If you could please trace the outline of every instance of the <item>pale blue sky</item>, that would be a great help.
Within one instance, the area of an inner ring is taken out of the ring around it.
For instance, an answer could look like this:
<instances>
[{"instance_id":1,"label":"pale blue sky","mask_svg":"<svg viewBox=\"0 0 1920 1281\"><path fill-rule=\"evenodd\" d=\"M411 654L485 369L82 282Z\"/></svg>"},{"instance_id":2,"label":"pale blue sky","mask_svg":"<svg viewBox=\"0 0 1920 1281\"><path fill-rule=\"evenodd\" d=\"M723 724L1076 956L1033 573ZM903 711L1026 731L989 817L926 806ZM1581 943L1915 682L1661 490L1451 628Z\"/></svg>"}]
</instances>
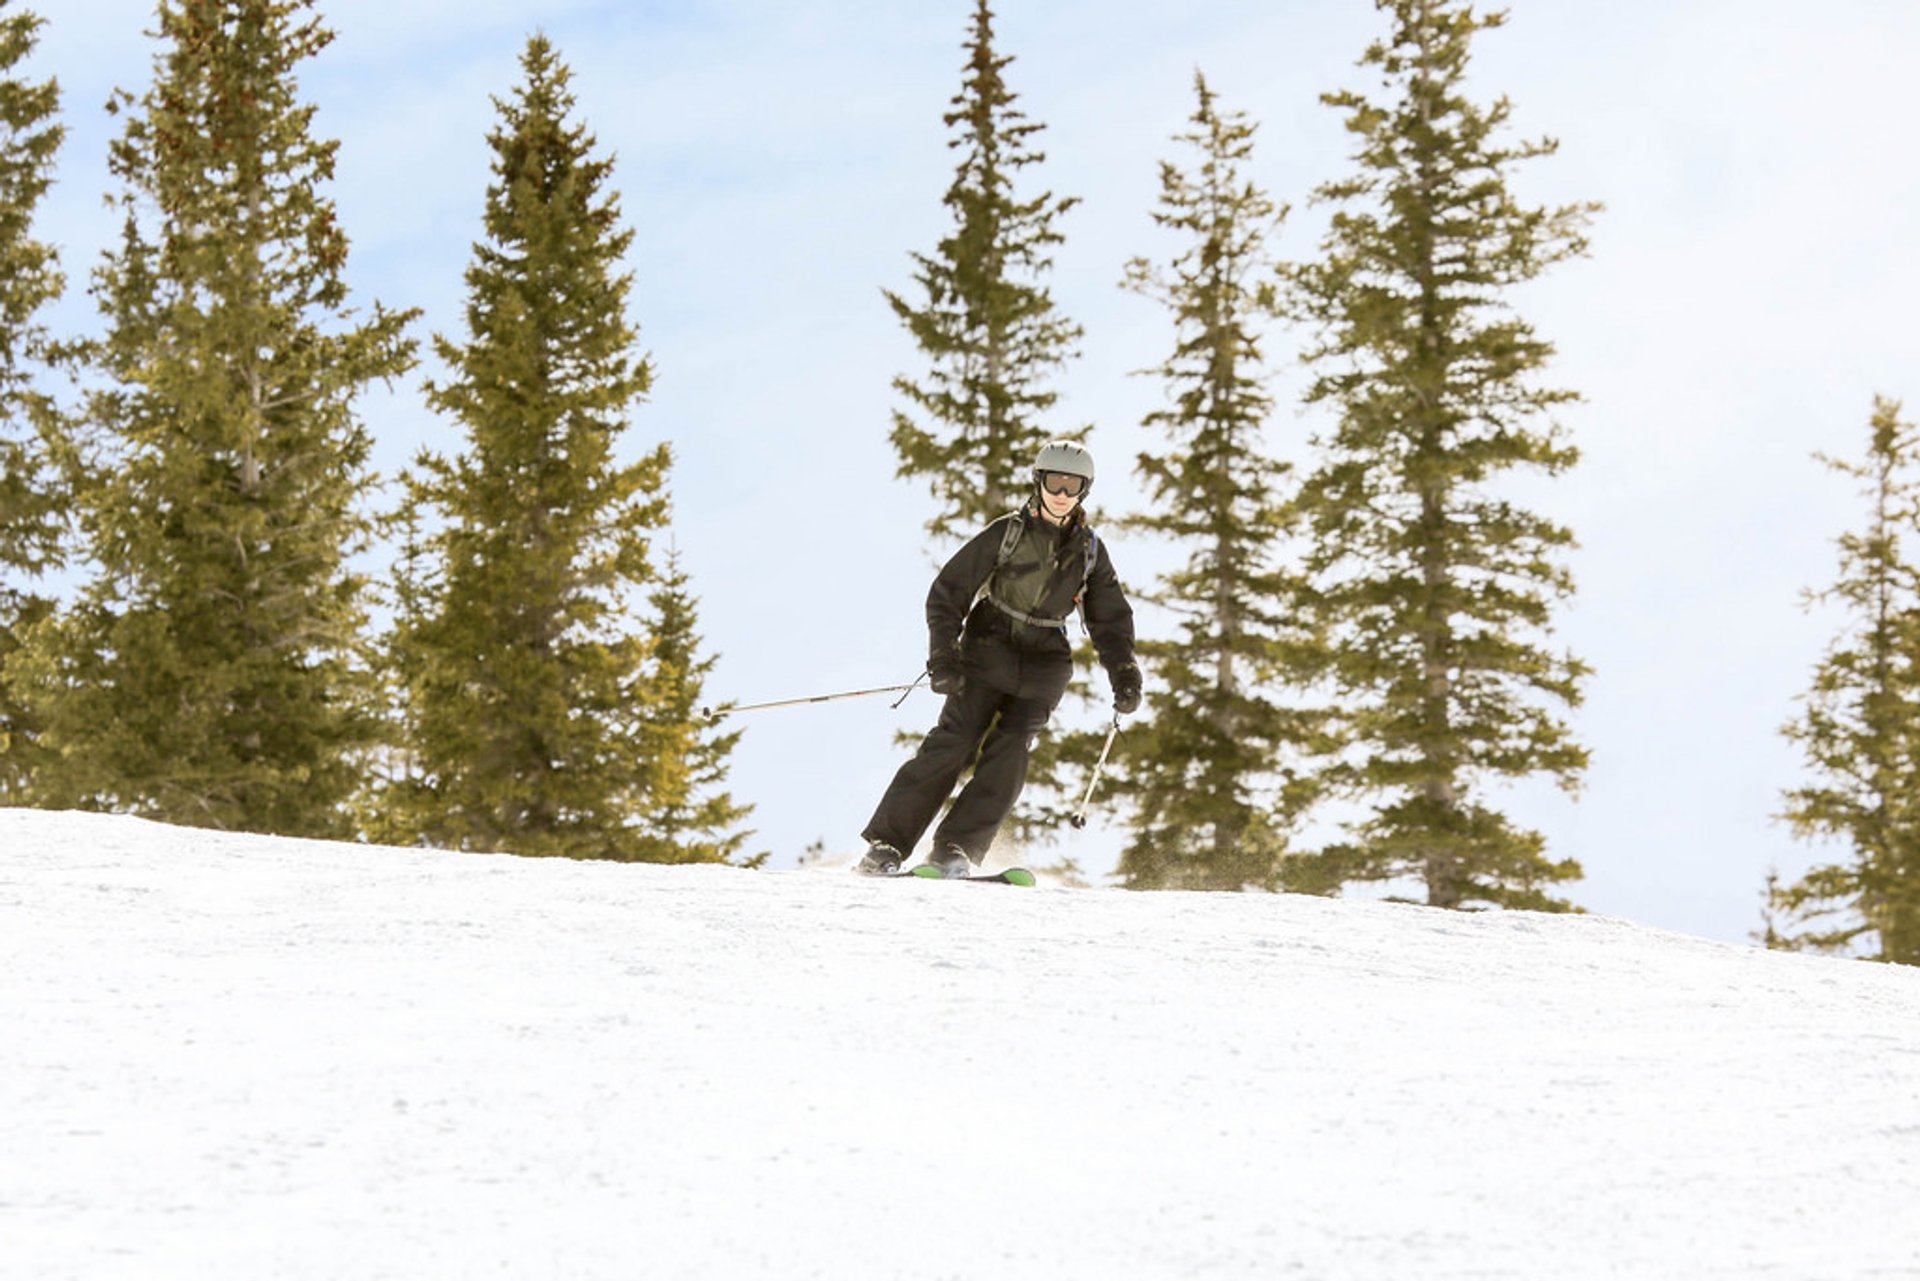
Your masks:
<instances>
[{"instance_id":1,"label":"pale blue sky","mask_svg":"<svg viewBox=\"0 0 1920 1281\"><path fill-rule=\"evenodd\" d=\"M1588 872L1570 895L1587 908L1720 939L1746 937L1769 864L1794 874L1816 856L1769 819L1801 766L1777 734L1834 624L1801 612L1798 593L1833 576L1833 536L1860 519L1856 497L1809 454L1858 452L1876 391L1920 403L1920 238L1908 71L1920 56L1920 7L1903 0L1840 0L1814 9L1784 0L1514 0L1510 25L1479 40L1476 82L1514 100L1516 133L1559 137L1562 153L1520 173L1520 191L1538 201L1603 200L1591 255L1525 290L1521 310L1561 350L1552 377L1588 398L1561 416L1587 457L1571 478L1515 490L1576 529L1578 594L1556 636L1597 669L1574 725L1595 756L1582 797L1522 788L1514 809ZM946 225L939 199L952 171L940 117L957 85L969 2L534 3L530 0L336 0L321 7L339 40L302 78L325 133L343 140L336 198L355 247L349 273L360 302L425 307L427 331L460 335L461 283L486 181L490 96L511 90L525 36L541 28L574 68L581 115L618 161L643 340L657 362L656 395L634 418L633 450L670 438L676 450L676 533L719 664L711 696L751 701L906 681L921 669L925 581L948 549L925 541L926 494L892 479L889 379L923 367L879 295L910 284L909 252L929 250ZM1159 441L1137 426L1160 390L1127 372L1157 362L1170 339L1158 308L1115 287L1127 257L1172 249L1150 222L1159 164L1190 111L1193 70L1260 124L1255 176L1296 211L1277 247L1287 257L1312 254L1321 213L1307 205L1311 186L1347 172L1345 136L1320 92L1367 84L1353 64L1383 21L1364 0L1003 0L998 27L1011 81L1050 155L1037 181L1084 201L1066 220L1053 283L1063 311L1087 329L1083 357L1060 378L1059 432L1086 426L1103 470L1094 508L1123 511L1139 501L1127 461ZM757 715L736 757L732 785L780 863L817 838L846 853L900 756L892 735L930 725L937 703L920 693L896 713L876 699ZM92 325L79 280L110 239L114 218L103 209L107 92L148 82L150 5L134 0L40 0L49 24L33 69L60 77L71 136L43 225L76 281L59 323ZM416 381L364 404L387 473L424 442L455 443L422 407ZM1297 339L1274 332L1275 450L1298 460L1319 420L1298 411ZM1109 540L1124 578L1143 583L1166 553L1129 539ZM1111 867L1120 835L1092 828L1066 845L1095 873Z\"/></svg>"}]
</instances>

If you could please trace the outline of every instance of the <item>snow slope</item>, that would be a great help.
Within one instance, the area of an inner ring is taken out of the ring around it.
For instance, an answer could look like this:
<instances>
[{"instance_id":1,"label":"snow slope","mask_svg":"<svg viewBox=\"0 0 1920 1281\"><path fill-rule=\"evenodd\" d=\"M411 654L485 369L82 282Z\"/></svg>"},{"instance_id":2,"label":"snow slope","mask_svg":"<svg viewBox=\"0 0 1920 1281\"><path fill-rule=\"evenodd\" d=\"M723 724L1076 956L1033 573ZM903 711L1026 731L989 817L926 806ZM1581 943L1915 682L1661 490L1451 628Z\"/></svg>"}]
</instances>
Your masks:
<instances>
[{"instance_id":1,"label":"snow slope","mask_svg":"<svg viewBox=\"0 0 1920 1281\"><path fill-rule=\"evenodd\" d=\"M0 810L0 1275L11 1278L659 1277L686 1278L1852 1278L1920 1275L1920 970L1765 954L1592 917L1466 914L1295 897L1189 895L861 880L843 871L635 867L365 848L174 829L120 818Z\"/></svg>"}]
</instances>

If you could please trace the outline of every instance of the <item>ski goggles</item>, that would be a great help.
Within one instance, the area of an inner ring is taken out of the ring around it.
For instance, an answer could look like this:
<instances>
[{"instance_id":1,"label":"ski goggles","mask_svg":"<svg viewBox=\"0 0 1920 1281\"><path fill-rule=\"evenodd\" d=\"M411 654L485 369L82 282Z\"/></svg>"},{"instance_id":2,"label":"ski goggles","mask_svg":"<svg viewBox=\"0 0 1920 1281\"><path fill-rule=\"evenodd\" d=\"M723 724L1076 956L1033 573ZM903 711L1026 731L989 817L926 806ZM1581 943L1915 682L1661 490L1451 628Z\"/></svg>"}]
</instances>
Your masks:
<instances>
[{"instance_id":1,"label":"ski goggles","mask_svg":"<svg viewBox=\"0 0 1920 1281\"><path fill-rule=\"evenodd\" d=\"M1055 471L1043 471L1039 477L1044 491L1052 495L1078 497L1083 495L1086 489L1086 478L1074 474Z\"/></svg>"}]
</instances>

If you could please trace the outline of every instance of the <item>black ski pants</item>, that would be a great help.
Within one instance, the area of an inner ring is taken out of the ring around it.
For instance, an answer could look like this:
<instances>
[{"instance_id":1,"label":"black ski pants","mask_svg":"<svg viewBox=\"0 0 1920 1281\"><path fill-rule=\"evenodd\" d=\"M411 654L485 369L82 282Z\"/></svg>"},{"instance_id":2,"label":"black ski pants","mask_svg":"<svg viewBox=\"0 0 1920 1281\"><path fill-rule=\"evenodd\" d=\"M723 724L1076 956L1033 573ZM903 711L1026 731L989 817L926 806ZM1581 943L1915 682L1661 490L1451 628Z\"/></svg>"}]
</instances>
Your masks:
<instances>
[{"instance_id":1,"label":"black ski pants","mask_svg":"<svg viewBox=\"0 0 1920 1281\"><path fill-rule=\"evenodd\" d=\"M975 770L934 834L935 847L959 846L975 864L981 861L1024 787L1032 745L1064 693L1072 671L1072 657L1063 643L1059 650L1019 650L998 636L969 637L963 648L964 687L946 699L937 722L914 755L897 772L862 835L869 842L884 842L909 856L970 762Z\"/></svg>"}]
</instances>

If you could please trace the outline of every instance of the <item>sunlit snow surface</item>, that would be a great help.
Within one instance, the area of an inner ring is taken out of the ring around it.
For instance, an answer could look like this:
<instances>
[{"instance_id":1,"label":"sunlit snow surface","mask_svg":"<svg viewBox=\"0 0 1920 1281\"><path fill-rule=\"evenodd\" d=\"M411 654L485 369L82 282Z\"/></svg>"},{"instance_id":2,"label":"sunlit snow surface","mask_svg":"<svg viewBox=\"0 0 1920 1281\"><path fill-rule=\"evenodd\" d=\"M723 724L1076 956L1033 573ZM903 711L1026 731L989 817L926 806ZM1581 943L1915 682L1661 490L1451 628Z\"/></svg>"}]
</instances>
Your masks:
<instances>
[{"instance_id":1,"label":"sunlit snow surface","mask_svg":"<svg viewBox=\"0 0 1920 1281\"><path fill-rule=\"evenodd\" d=\"M1591 917L1458 913L1287 896L1165 894L866 880L839 869L763 872L522 860L212 834L105 817L0 810L0 1275L9 1278L663 1277L694 1278L1819 1278L1920 1277L1920 970L1766 954Z\"/></svg>"}]
</instances>

